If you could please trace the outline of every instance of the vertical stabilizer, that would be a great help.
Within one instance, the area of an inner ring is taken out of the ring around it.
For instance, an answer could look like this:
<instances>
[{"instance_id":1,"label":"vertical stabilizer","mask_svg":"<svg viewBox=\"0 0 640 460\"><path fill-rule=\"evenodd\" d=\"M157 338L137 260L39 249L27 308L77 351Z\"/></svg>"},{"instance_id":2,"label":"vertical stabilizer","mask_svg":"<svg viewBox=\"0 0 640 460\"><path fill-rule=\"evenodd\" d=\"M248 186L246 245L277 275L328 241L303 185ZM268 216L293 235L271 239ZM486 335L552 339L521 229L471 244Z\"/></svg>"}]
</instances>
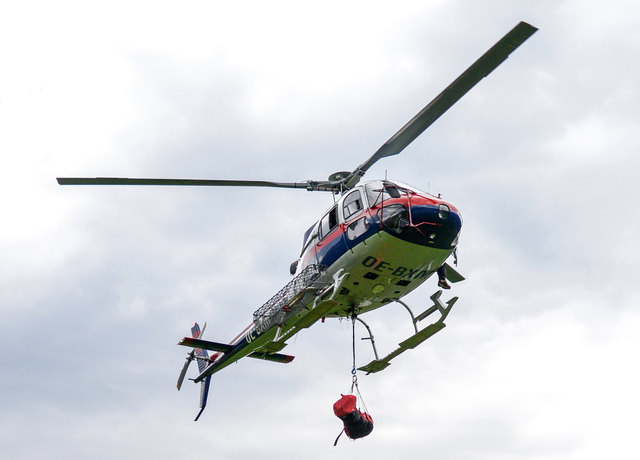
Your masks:
<instances>
[{"instance_id":1,"label":"vertical stabilizer","mask_svg":"<svg viewBox=\"0 0 640 460\"><path fill-rule=\"evenodd\" d=\"M211 376L201 381L200 398L200 410L194 420L197 421L206 407L211 377ZM199 372L202 373L206 369L209 359L208 352L205 350L200 348L195 350ZM191 329L193 339L194 338L201 338L202 333L197 322Z\"/></svg>"},{"instance_id":2,"label":"vertical stabilizer","mask_svg":"<svg viewBox=\"0 0 640 460\"><path fill-rule=\"evenodd\" d=\"M209 390L210 383L211 379L211 376L209 376L201 382L200 401L200 410L197 415L194 421L198 421L199 418L206 407Z\"/></svg>"}]
</instances>

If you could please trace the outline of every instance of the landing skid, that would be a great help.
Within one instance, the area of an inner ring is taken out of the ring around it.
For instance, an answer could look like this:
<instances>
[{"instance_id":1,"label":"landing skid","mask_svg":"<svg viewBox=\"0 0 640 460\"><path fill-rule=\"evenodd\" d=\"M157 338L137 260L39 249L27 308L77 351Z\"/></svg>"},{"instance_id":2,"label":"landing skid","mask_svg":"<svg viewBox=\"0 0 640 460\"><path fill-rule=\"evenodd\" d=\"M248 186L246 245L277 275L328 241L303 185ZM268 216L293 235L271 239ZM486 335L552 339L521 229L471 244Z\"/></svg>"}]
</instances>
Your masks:
<instances>
[{"instance_id":1,"label":"landing skid","mask_svg":"<svg viewBox=\"0 0 640 460\"><path fill-rule=\"evenodd\" d=\"M369 326L362 320L358 317L355 318L364 325L369 333L369 337L363 338L371 341L372 346L374 353L376 359L357 369L364 371L368 374L378 372L388 367L392 359L409 349L413 349L426 340L441 330L446 326L444 320L448 315L451 309L458 299L458 297L454 297L445 303L444 305L440 299L443 290L439 290L430 297L434 304L416 317L412 311L404 302L397 300L410 314L415 332L416 333L400 343L398 348L381 359L379 358L375 344L375 340ZM441 316L437 321L429 325L422 330L418 330L417 323L425 319L438 310Z\"/></svg>"}]
</instances>

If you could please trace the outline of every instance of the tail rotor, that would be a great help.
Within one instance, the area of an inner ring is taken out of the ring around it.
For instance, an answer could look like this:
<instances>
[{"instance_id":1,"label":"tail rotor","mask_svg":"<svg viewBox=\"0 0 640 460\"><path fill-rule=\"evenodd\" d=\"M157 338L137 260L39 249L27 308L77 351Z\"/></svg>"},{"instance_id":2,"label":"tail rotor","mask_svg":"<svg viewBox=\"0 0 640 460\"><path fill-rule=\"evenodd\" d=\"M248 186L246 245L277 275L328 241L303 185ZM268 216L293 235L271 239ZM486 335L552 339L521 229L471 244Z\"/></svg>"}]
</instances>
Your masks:
<instances>
[{"instance_id":1,"label":"tail rotor","mask_svg":"<svg viewBox=\"0 0 640 460\"><path fill-rule=\"evenodd\" d=\"M180 390L188 369L192 361L197 360L199 371L202 372L211 360L206 350L200 348L196 349L193 349L188 355L178 378L177 385L177 389ZM200 401L200 410L195 419L196 422L206 407L211 377L210 375L201 382ZM191 329L192 337L195 339L200 339L203 335L207 325L205 322L201 330L197 322Z\"/></svg>"},{"instance_id":2,"label":"tail rotor","mask_svg":"<svg viewBox=\"0 0 640 460\"><path fill-rule=\"evenodd\" d=\"M188 369L192 361L196 358L197 353L200 357L200 352L204 352L205 355L207 355L206 351L193 349L187 356L186 360L182 369L179 376L177 383L177 389L180 390ZM197 322L191 329L193 339L194 338L201 338L203 335L206 328L206 321L203 326L201 331Z\"/></svg>"}]
</instances>

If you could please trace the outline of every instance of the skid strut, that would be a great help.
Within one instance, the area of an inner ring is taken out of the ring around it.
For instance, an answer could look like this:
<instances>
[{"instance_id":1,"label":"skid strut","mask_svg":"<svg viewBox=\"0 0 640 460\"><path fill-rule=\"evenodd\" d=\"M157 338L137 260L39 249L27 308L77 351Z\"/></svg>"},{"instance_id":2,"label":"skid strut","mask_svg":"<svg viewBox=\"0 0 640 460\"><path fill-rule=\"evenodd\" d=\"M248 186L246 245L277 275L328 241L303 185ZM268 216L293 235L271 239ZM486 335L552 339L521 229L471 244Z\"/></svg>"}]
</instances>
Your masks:
<instances>
[{"instance_id":1,"label":"skid strut","mask_svg":"<svg viewBox=\"0 0 640 460\"><path fill-rule=\"evenodd\" d=\"M374 353L374 355L377 361L379 359L377 351L375 344L375 340L373 336L372 332L369 326L363 320L356 316L355 315L355 320L356 320L362 323L366 328L369 334L369 337L365 337L361 339L364 340L370 340L371 342Z\"/></svg>"},{"instance_id":2,"label":"skid strut","mask_svg":"<svg viewBox=\"0 0 640 460\"><path fill-rule=\"evenodd\" d=\"M404 302L397 300L410 314L414 328L416 333L400 343L398 348L381 359L378 356L373 335L368 325L359 318L357 318L367 329L370 336L363 339L370 340L374 351L375 359L368 364L357 369L364 371L368 374L378 372L389 366L391 360L408 349L413 349L426 340L441 330L446 326L444 320L450 312L459 297L454 297L445 303L444 305L440 299L443 290L439 290L430 297L434 304L416 317L412 311ZM438 310L441 316L437 321L429 325L422 330L418 330L417 323L425 319Z\"/></svg>"}]
</instances>

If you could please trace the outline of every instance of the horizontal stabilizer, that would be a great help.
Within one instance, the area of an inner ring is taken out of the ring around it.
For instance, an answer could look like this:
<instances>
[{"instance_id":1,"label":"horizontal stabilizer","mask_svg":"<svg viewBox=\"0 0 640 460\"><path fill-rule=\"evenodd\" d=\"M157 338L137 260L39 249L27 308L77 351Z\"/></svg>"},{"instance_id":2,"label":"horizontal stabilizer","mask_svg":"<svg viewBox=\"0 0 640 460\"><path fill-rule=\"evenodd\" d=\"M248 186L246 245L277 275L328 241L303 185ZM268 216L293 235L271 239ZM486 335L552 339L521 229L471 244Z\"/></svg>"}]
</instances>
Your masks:
<instances>
[{"instance_id":1,"label":"horizontal stabilizer","mask_svg":"<svg viewBox=\"0 0 640 460\"><path fill-rule=\"evenodd\" d=\"M193 348L203 349L211 351L227 353L233 349L233 346L226 344L199 339L189 337L185 337L177 344L180 345L187 346Z\"/></svg>"},{"instance_id":2,"label":"horizontal stabilizer","mask_svg":"<svg viewBox=\"0 0 640 460\"><path fill-rule=\"evenodd\" d=\"M261 359L281 363L287 363L291 362L294 358L294 356L277 353L265 353L255 352L248 355L248 357L257 359Z\"/></svg>"},{"instance_id":3,"label":"horizontal stabilizer","mask_svg":"<svg viewBox=\"0 0 640 460\"><path fill-rule=\"evenodd\" d=\"M177 344L190 347L224 353L232 351L234 347L232 345L187 337L185 337ZM294 356L276 353L270 353L252 352L248 357L282 363L290 363L294 358Z\"/></svg>"}]
</instances>

